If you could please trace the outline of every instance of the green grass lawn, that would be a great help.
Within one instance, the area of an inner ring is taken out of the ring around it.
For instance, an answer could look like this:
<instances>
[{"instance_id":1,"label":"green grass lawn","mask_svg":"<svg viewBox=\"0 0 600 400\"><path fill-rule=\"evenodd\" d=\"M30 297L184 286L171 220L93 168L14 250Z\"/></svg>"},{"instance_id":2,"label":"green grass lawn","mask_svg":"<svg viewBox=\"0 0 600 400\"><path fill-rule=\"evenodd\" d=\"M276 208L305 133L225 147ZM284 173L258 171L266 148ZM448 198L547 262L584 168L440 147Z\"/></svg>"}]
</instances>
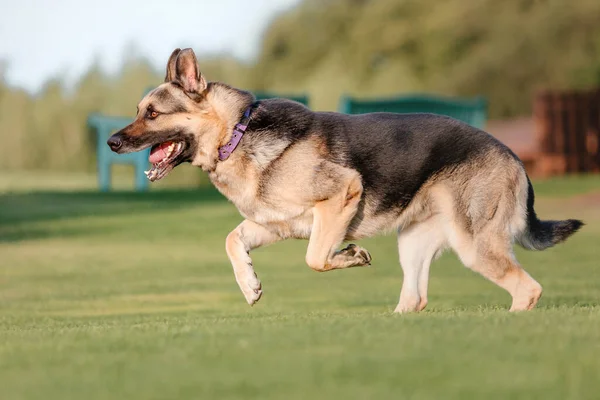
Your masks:
<instances>
[{"instance_id":1,"label":"green grass lawn","mask_svg":"<svg viewBox=\"0 0 600 400\"><path fill-rule=\"evenodd\" d=\"M123 192L100 194L90 191L23 192L0 193L0 399L365 399L412 398L461 399L598 399L600 391L600 207L591 196L565 197L600 189L600 177L540 181L539 214L545 218L581 218L588 224L567 243L543 252L517 251L520 262L546 289L534 312L509 314L510 296L461 265L448 253L433 265L428 309L420 314L401 316L393 314L403 280L393 236L360 241L373 255L373 266L318 274L304 264L305 241L281 242L253 253L255 267L265 291L258 305L249 308L237 286L223 247L226 234L242 220L234 208L212 189L163 189L141 194Z\"/></svg>"}]
</instances>

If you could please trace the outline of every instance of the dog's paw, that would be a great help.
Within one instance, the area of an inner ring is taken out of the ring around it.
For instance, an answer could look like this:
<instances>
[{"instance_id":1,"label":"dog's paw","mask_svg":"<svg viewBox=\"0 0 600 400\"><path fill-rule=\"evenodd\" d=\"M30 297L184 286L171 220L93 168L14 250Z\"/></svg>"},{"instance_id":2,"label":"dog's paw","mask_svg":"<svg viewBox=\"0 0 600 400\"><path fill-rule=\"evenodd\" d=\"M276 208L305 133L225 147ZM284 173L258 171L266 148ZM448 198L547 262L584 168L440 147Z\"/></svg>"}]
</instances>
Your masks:
<instances>
[{"instance_id":1,"label":"dog's paw","mask_svg":"<svg viewBox=\"0 0 600 400\"><path fill-rule=\"evenodd\" d=\"M356 266L370 266L372 258L369 252L365 249L361 247L354 244L349 244L348 246L340 251L340 253L350 257L353 257L356 261Z\"/></svg>"},{"instance_id":2,"label":"dog's paw","mask_svg":"<svg viewBox=\"0 0 600 400\"><path fill-rule=\"evenodd\" d=\"M421 302L421 298L417 295L401 295L399 303L393 312L397 313L402 314L417 312L425 308L426 304L426 299L424 303Z\"/></svg>"},{"instance_id":3,"label":"dog's paw","mask_svg":"<svg viewBox=\"0 0 600 400\"><path fill-rule=\"evenodd\" d=\"M260 281L255 274L252 274L238 281L239 286L246 299L247 303L252 306L261 298L262 294L262 286Z\"/></svg>"}]
</instances>

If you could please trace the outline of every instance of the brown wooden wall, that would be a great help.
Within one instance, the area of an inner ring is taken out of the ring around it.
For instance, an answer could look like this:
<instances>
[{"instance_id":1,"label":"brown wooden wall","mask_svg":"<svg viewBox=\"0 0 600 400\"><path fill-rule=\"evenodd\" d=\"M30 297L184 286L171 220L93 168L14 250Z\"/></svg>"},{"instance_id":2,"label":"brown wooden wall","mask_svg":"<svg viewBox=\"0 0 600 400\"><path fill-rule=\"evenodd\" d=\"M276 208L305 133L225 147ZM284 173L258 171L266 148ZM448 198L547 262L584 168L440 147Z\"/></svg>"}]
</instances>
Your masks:
<instances>
[{"instance_id":1,"label":"brown wooden wall","mask_svg":"<svg viewBox=\"0 0 600 400\"><path fill-rule=\"evenodd\" d=\"M538 155L534 161L532 175L541 176L559 175L567 173L600 172L600 89L588 91L569 91L565 92L551 91L544 91L537 94L534 100L534 114Z\"/></svg>"}]
</instances>

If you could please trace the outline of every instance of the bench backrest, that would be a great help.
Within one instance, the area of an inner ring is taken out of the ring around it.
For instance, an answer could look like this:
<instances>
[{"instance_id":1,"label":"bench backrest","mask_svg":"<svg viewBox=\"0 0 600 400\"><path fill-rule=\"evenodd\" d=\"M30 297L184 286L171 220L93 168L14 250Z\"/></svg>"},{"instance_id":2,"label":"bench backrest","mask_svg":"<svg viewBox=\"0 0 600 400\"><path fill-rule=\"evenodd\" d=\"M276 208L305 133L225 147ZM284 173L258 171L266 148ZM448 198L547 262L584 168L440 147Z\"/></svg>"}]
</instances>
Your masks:
<instances>
[{"instance_id":1,"label":"bench backrest","mask_svg":"<svg viewBox=\"0 0 600 400\"><path fill-rule=\"evenodd\" d=\"M342 96L340 104L340 112L351 114L357 114L375 112L418 113L431 113L449 116L467 123L480 129L484 128L487 118L487 102L485 98L479 97L472 99L443 97L430 95L408 95L399 97L372 99L360 99L347 96Z\"/></svg>"}]
</instances>

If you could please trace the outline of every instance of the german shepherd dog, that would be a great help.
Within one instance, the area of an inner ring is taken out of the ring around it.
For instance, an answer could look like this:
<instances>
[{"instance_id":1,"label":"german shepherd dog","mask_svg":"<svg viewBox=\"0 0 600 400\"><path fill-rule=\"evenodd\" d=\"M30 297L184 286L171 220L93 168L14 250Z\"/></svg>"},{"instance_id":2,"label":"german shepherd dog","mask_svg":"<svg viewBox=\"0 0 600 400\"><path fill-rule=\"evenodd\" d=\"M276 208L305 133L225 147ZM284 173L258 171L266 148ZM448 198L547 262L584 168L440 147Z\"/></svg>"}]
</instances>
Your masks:
<instances>
[{"instance_id":1,"label":"german shepherd dog","mask_svg":"<svg viewBox=\"0 0 600 400\"><path fill-rule=\"evenodd\" d=\"M375 113L356 115L312 111L299 103L283 99L256 100L252 94L221 83L207 82L200 72L195 54L191 49L176 49L169 58L164 82L140 100L135 121L109 138L108 145L116 153L129 153L152 147L150 158L153 168L146 173L151 181L162 179L177 165L186 162L202 168L219 191L234 204L245 220L226 237L226 251L233 267L236 280L249 305L254 305L262 295L261 284L255 273L249 253L253 249L289 238L309 239L305 261L311 269L319 272L371 265L371 256L367 250L353 244L339 250L343 242L372 236L387 231L397 231L400 260L404 276L399 302L394 311L401 313L419 311L426 307L430 263L446 248L454 250L465 265L509 292L512 297L511 311L528 310L536 306L543 289L518 263L512 249L515 241L526 249L542 250L565 240L584 224L578 220L540 221L534 210L534 191L522 163L512 151L489 134L452 118L430 114Z\"/></svg>"}]
</instances>

